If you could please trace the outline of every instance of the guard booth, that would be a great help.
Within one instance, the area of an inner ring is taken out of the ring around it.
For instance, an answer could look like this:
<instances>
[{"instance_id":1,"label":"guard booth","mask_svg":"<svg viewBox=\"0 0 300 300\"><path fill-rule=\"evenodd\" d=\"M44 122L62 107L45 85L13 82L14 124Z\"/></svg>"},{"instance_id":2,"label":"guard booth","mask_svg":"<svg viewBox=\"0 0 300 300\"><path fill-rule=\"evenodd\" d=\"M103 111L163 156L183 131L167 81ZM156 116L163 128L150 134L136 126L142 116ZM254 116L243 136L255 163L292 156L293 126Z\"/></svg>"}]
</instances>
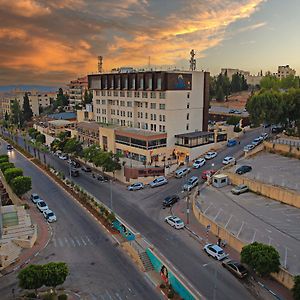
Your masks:
<instances>
[{"instance_id":1,"label":"guard booth","mask_svg":"<svg viewBox=\"0 0 300 300\"><path fill-rule=\"evenodd\" d=\"M213 186L219 188L223 187L229 184L229 182L228 175L222 174L216 174L218 175L214 175L212 181Z\"/></svg>"}]
</instances>

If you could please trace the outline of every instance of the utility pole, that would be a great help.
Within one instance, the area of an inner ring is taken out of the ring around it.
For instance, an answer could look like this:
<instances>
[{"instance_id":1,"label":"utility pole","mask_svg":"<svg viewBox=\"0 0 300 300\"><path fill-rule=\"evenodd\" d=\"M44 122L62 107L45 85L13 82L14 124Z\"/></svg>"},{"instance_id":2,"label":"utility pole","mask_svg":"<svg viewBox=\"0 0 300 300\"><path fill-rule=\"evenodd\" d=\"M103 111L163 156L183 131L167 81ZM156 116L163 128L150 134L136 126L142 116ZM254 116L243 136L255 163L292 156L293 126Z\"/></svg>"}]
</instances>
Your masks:
<instances>
[{"instance_id":1,"label":"utility pole","mask_svg":"<svg viewBox=\"0 0 300 300\"><path fill-rule=\"evenodd\" d=\"M187 217L187 222L185 223L189 224L189 215L190 211L189 204L190 194L188 191L187 197L186 201L187 199L187 207L186 211Z\"/></svg>"}]
</instances>

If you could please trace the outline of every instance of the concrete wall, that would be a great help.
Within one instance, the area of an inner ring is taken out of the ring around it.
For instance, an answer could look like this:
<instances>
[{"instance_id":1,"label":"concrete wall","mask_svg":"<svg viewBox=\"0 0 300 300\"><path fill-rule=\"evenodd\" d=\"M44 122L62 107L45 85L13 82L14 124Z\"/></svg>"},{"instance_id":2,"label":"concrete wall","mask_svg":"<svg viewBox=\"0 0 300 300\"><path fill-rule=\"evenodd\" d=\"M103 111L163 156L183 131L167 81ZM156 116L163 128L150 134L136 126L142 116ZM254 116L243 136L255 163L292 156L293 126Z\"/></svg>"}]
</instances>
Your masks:
<instances>
[{"instance_id":1,"label":"concrete wall","mask_svg":"<svg viewBox=\"0 0 300 300\"><path fill-rule=\"evenodd\" d=\"M243 184L247 185L251 191L255 192L267 197L281 202L290 205L300 208L300 194L285 188L268 184L251 179L238 175L234 173L226 172L222 172L229 176L230 182L236 185Z\"/></svg>"},{"instance_id":2,"label":"concrete wall","mask_svg":"<svg viewBox=\"0 0 300 300\"><path fill-rule=\"evenodd\" d=\"M242 249L246 244L241 241L231 233L210 219L201 212L195 203L195 197L193 197L192 204L193 212L197 220L204 226L210 225L210 232L224 240L226 240L227 244L239 252L241 252ZM271 276L286 287L290 289L294 286L294 276L286 270L281 267L279 273L272 273Z\"/></svg>"},{"instance_id":3,"label":"concrete wall","mask_svg":"<svg viewBox=\"0 0 300 300\"><path fill-rule=\"evenodd\" d=\"M300 158L300 148L298 147L282 144L273 143L269 142L264 142L264 146L267 151L274 151L275 153L282 154L287 154L292 155L297 158Z\"/></svg>"},{"instance_id":4,"label":"concrete wall","mask_svg":"<svg viewBox=\"0 0 300 300\"><path fill-rule=\"evenodd\" d=\"M128 254L138 266L141 269L139 270L144 270L144 268L141 260L137 251L134 247L131 246L130 242L125 242L121 243L121 246Z\"/></svg>"}]
</instances>

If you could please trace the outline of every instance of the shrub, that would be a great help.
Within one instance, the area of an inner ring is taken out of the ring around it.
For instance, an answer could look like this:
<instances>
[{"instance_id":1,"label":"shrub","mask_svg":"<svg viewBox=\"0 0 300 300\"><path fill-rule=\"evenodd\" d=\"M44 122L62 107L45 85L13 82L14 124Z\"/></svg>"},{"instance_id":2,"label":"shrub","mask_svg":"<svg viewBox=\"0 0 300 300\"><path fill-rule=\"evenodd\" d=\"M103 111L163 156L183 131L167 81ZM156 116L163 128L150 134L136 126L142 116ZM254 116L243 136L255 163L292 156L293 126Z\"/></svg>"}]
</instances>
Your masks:
<instances>
[{"instance_id":1,"label":"shrub","mask_svg":"<svg viewBox=\"0 0 300 300\"><path fill-rule=\"evenodd\" d=\"M13 163L7 162L3 162L1 163L0 164L0 168L3 173L6 169L10 168L14 168L15 167Z\"/></svg>"},{"instance_id":2,"label":"shrub","mask_svg":"<svg viewBox=\"0 0 300 300\"><path fill-rule=\"evenodd\" d=\"M67 300L68 298L69 297L65 294L62 294L58 296L58 300Z\"/></svg>"},{"instance_id":3,"label":"shrub","mask_svg":"<svg viewBox=\"0 0 300 300\"><path fill-rule=\"evenodd\" d=\"M9 158L8 155L0 155L0 163L7 162L9 162Z\"/></svg>"},{"instance_id":4,"label":"shrub","mask_svg":"<svg viewBox=\"0 0 300 300\"><path fill-rule=\"evenodd\" d=\"M56 298L54 293L48 293L44 295L43 295L42 299L47 300L55 300L55 298Z\"/></svg>"},{"instance_id":5,"label":"shrub","mask_svg":"<svg viewBox=\"0 0 300 300\"><path fill-rule=\"evenodd\" d=\"M300 300L300 275L296 276L294 278L294 285L292 289L294 299L296 300Z\"/></svg>"},{"instance_id":6,"label":"shrub","mask_svg":"<svg viewBox=\"0 0 300 300\"><path fill-rule=\"evenodd\" d=\"M238 132L237 133L242 131L242 130L239 126L235 126L234 128L234 132Z\"/></svg>"},{"instance_id":7,"label":"shrub","mask_svg":"<svg viewBox=\"0 0 300 300\"><path fill-rule=\"evenodd\" d=\"M33 292L29 292L25 294L25 297L31 299L36 299L37 297L37 295Z\"/></svg>"},{"instance_id":8,"label":"shrub","mask_svg":"<svg viewBox=\"0 0 300 300\"><path fill-rule=\"evenodd\" d=\"M4 171L4 176L8 184L10 184L12 180L16 177L21 176L23 176L23 170L19 168L9 168Z\"/></svg>"},{"instance_id":9,"label":"shrub","mask_svg":"<svg viewBox=\"0 0 300 300\"><path fill-rule=\"evenodd\" d=\"M167 295L169 299L173 299L175 294L173 290L171 290L167 293L169 294Z\"/></svg>"},{"instance_id":10,"label":"shrub","mask_svg":"<svg viewBox=\"0 0 300 300\"><path fill-rule=\"evenodd\" d=\"M163 282L162 284L161 282L160 287L162 289L166 288L166 286Z\"/></svg>"},{"instance_id":11,"label":"shrub","mask_svg":"<svg viewBox=\"0 0 300 300\"><path fill-rule=\"evenodd\" d=\"M11 181L11 185L12 189L16 195L21 196L27 192L31 189L31 179L30 177L22 176L18 176Z\"/></svg>"},{"instance_id":12,"label":"shrub","mask_svg":"<svg viewBox=\"0 0 300 300\"><path fill-rule=\"evenodd\" d=\"M24 206L24 209L30 209L30 206L26 203L22 206Z\"/></svg>"}]
</instances>

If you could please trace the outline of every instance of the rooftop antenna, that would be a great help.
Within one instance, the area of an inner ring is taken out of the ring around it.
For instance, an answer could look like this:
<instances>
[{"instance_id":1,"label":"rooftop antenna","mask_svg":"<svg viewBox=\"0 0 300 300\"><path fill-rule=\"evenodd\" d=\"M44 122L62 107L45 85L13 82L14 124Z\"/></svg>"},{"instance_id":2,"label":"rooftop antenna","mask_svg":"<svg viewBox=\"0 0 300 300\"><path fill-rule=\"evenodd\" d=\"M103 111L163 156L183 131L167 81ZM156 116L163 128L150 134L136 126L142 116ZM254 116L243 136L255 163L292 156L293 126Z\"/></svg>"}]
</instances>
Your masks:
<instances>
[{"instance_id":1,"label":"rooftop antenna","mask_svg":"<svg viewBox=\"0 0 300 300\"><path fill-rule=\"evenodd\" d=\"M102 73L103 71L103 57L102 56L98 56L98 73Z\"/></svg>"},{"instance_id":2,"label":"rooftop antenna","mask_svg":"<svg viewBox=\"0 0 300 300\"><path fill-rule=\"evenodd\" d=\"M195 71L196 69L196 65L195 52L193 48L190 52L190 55L191 57L189 61L190 63L190 69L191 71Z\"/></svg>"}]
</instances>

